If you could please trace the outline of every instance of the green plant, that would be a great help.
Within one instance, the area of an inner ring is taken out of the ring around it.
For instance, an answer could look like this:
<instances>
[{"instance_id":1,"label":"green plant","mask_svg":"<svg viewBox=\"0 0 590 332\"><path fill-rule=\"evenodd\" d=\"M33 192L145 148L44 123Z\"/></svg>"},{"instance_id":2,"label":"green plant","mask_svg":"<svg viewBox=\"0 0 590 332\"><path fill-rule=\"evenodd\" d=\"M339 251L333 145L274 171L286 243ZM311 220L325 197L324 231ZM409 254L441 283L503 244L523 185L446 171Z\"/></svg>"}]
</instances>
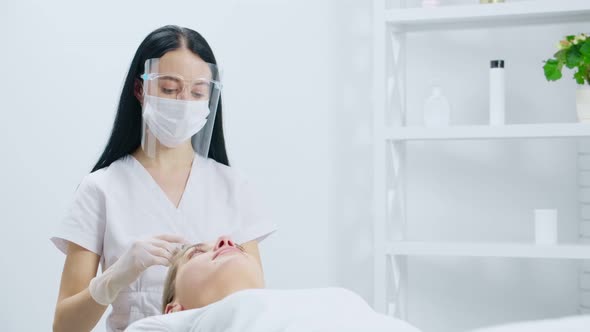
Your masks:
<instances>
[{"instance_id":1,"label":"green plant","mask_svg":"<svg viewBox=\"0 0 590 332\"><path fill-rule=\"evenodd\" d=\"M564 65L570 69L578 68L574 74L574 78L578 84L582 85L586 83L590 85L590 36L583 34L577 35L571 35L560 41L558 45L558 51L554 54L554 58L548 59L543 67L545 76L548 81L556 81L562 77L562 69Z\"/></svg>"}]
</instances>

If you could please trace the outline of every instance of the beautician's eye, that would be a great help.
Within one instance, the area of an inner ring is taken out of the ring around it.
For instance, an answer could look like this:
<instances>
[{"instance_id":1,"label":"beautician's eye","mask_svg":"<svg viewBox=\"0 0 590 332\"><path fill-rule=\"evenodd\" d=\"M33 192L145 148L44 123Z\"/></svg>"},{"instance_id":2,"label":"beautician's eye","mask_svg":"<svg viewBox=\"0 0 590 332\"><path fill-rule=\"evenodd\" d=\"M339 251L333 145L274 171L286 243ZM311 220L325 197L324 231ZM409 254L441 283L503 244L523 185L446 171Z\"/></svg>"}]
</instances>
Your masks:
<instances>
[{"instance_id":1,"label":"beautician's eye","mask_svg":"<svg viewBox=\"0 0 590 332\"><path fill-rule=\"evenodd\" d=\"M162 88L163 93L168 94L172 94L177 92L177 90L176 89L172 89Z\"/></svg>"}]
</instances>

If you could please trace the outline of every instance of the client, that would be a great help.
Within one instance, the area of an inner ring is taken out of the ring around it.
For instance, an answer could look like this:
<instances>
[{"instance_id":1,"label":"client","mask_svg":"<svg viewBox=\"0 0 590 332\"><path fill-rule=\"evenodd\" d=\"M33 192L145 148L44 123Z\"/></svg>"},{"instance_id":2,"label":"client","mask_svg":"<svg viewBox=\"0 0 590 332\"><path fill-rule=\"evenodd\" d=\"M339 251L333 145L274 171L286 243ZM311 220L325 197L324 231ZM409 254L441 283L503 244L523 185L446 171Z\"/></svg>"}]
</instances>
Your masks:
<instances>
[{"instance_id":1,"label":"client","mask_svg":"<svg viewBox=\"0 0 590 332\"><path fill-rule=\"evenodd\" d=\"M339 288L296 290L276 290L264 289L263 272L257 260L248 254L228 237L220 237L214 245L203 243L182 248L175 254L168 271L163 297L162 309L163 315L149 317L133 323L126 331L175 331L206 332L225 331L254 332L281 331L297 332L322 331L356 331L419 332L416 328L403 321L374 312L361 297L350 291Z\"/></svg>"}]
</instances>

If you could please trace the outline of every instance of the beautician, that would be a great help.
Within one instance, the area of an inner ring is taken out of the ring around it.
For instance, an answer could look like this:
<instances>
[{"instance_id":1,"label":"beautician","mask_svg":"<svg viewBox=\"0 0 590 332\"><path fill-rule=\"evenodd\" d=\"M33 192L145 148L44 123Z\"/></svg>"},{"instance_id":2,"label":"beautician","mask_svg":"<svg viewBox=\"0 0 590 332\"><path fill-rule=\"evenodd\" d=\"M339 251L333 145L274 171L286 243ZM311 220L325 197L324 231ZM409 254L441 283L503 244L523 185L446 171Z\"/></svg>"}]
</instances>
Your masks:
<instances>
[{"instance_id":1,"label":"beautician","mask_svg":"<svg viewBox=\"0 0 590 332\"><path fill-rule=\"evenodd\" d=\"M107 331L122 331L136 320L159 313L164 281L170 258L175 249L182 244L214 241L219 235L230 235L260 262L258 243L276 229L274 223L264 216L249 185L229 164L225 146L222 124L221 84L216 60L209 45L200 34L192 30L175 26L165 26L149 34L137 49L124 84L110 138L104 151L90 174L83 179L76 191L68 213L51 240L66 255L54 320L54 331L91 331L110 304L113 308L107 320ZM99 262L103 272L97 275Z\"/></svg>"}]
</instances>

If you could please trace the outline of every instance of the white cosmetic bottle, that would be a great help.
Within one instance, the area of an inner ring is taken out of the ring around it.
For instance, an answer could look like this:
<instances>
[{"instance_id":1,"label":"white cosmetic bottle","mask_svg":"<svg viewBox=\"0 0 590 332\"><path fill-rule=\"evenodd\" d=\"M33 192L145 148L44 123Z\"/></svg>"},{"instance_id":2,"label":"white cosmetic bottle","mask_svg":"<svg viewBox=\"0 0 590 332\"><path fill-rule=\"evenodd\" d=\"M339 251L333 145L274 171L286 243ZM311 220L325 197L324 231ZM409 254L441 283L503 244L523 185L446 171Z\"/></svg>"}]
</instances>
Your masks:
<instances>
[{"instance_id":1,"label":"white cosmetic bottle","mask_svg":"<svg viewBox=\"0 0 590 332\"><path fill-rule=\"evenodd\" d=\"M489 95L490 115L490 125L505 125L505 85L504 64L504 60L492 60L490 67Z\"/></svg>"},{"instance_id":2,"label":"white cosmetic bottle","mask_svg":"<svg viewBox=\"0 0 590 332\"><path fill-rule=\"evenodd\" d=\"M425 127L444 127L449 126L450 122L450 105L447 98L445 97L439 84L436 80L432 84L432 89L431 94L426 100L424 104L423 113L424 111L423 117Z\"/></svg>"},{"instance_id":3,"label":"white cosmetic bottle","mask_svg":"<svg viewBox=\"0 0 590 332\"><path fill-rule=\"evenodd\" d=\"M422 3L422 7L427 8L435 8L440 6L440 0L423 0Z\"/></svg>"}]
</instances>

